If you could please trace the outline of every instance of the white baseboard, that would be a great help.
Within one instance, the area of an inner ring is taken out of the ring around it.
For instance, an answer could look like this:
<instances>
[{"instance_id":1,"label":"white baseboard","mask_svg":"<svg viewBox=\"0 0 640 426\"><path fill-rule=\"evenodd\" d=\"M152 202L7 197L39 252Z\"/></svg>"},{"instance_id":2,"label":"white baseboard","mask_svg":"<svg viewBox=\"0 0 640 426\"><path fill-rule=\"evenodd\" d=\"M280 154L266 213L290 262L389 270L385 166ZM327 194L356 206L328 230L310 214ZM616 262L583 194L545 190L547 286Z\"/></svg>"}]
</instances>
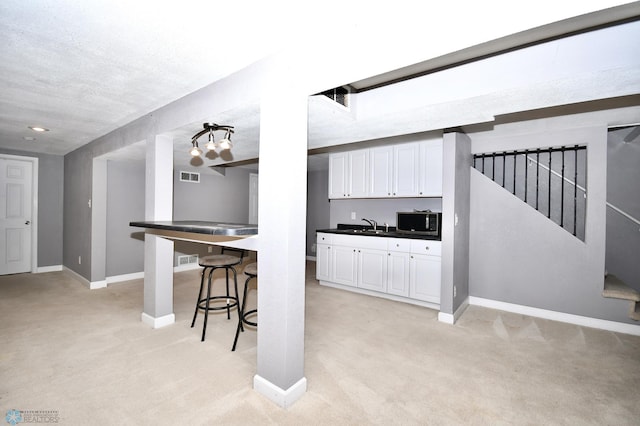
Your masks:
<instances>
[{"instance_id":1,"label":"white baseboard","mask_svg":"<svg viewBox=\"0 0 640 426\"><path fill-rule=\"evenodd\" d=\"M36 273L41 273L54 272L63 271L63 265L53 265L49 266L39 267L33 272Z\"/></svg>"},{"instance_id":2,"label":"white baseboard","mask_svg":"<svg viewBox=\"0 0 640 426\"><path fill-rule=\"evenodd\" d=\"M121 282L144 278L144 272L137 272L135 273L123 274L121 275L106 277L106 280L108 285Z\"/></svg>"},{"instance_id":3,"label":"white baseboard","mask_svg":"<svg viewBox=\"0 0 640 426\"><path fill-rule=\"evenodd\" d=\"M146 324L155 329L164 327L175 323L175 314L170 314L160 317L153 317L143 312L141 315L142 322Z\"/></svg>"},{"instance_id":4,"label":"white baseboard","mask_svg":"<svg viewBox=\"0 0 640 426\"><path fill-rule=\"evenodd\" d=\"M306 256L306 260L313 261L315 262L316 261L316 257L314 256Z\"/></svg>"},{"instance_id":5,"label":"white baseboard","mask_svg":"<svg viewBox=\"0 0 640 426\"><path fill-rule=\"evenodd\" d=\"M466 298L463 302L453 314L450 314L442 312L438 312L438 321L444 323L453 325L459 318L465 310L469 305L469 298Z\"/></svg>"},{"instance_id":6,"label":"white baseboard","mask_svg":"<svg viewBox=\"0 0 640 426\"><path fill-rule=\"evenodd\" d=\"M107 280L94 281L90 281L71 269L63 265L63 271L68 273L71 275L87 288L91 290L103 288L107 287Z\"/></svg>"},{"instance_id":7,"label":"white baseboard","mask_svg":"<svg viewBox=\"0 0 640 426\"><path fill-rule=\"evenodd\" d=\"M299 399L306 393L307 383L305 376L286 390L284 390L256 374L254 377L254 390L263 395L279 406L286 409L291 406Z\"/></svg>"},{"instance_id":8,"label":"white baseboard","mask_svg":"<svg viewBox=\"0 0 640 426\"><path fill-rule=\"evenodd\" d=\"M599 329L627 334L640 336L640 325L629 324L577 315L514 304L471 296L469 298L469 304L479 306L516 313L546 319Z\"/></svg>"},{"instance_id":9,"label":"white baseboard","mask_svg":"<svg viewBox=\"0 0 640 426\"><path fill-rule=\"evenodd\" d=\"M174 266L174 272L182 272L202 268L196 263L193 263L189 264L182 265L176 266Z\"/></svg>"}]
</instances>

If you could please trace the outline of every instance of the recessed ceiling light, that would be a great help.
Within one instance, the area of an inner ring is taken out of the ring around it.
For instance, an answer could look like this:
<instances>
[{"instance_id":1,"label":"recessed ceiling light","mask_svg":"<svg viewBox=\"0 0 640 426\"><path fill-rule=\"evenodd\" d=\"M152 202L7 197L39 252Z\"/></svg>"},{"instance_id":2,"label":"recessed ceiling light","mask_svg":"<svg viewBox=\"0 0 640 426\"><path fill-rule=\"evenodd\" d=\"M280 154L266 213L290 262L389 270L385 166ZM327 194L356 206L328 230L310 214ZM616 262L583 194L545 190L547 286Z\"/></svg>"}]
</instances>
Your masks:
<instances>
[{"instance_id":1,"label":"recessed ceiling light","mask_svg":"<svg viewBox=\"0 0 640 426\"><path fill-rule=\"evenodd\" d=\"M29 126L30 129L37 132L46 132L50 130L48 129L43 127L35 126Z\"/></svg>"},{"instance_id":2,"label":"recessed ceiling light","mask_svg":"<svg viewBox=\"0 0 640 426\"><path fill-rule=\"evenodd\" d=\"M23 137L24 140L29 141L34 141L37 139L34 137L30 136L27 136Z\"/></svg>"}]
</instances>

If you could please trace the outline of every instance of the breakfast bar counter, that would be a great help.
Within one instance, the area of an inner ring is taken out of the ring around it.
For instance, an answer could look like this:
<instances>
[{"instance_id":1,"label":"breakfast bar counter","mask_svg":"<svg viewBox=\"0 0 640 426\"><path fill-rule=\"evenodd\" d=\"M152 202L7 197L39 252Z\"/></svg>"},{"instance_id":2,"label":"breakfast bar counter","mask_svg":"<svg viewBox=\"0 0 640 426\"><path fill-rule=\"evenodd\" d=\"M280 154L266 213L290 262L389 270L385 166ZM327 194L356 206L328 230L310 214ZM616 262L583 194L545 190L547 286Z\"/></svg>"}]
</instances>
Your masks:
<instances>
[{"instance_id":1,"label":"breakfast bar counter","mask_svg":"<svg viewBox=\"0 0 640 426\"><path fill-rule=\"evenodd\" d=\"M198 243L220 245L257 251L258 241L258 225L225 222L203 221L132 221L129 226L145 228L144 302L142 321L155 329L175 322L175 316L173 312L173 269L174 261L173 240L189 241Z\"/></svg>"}]
</instances>

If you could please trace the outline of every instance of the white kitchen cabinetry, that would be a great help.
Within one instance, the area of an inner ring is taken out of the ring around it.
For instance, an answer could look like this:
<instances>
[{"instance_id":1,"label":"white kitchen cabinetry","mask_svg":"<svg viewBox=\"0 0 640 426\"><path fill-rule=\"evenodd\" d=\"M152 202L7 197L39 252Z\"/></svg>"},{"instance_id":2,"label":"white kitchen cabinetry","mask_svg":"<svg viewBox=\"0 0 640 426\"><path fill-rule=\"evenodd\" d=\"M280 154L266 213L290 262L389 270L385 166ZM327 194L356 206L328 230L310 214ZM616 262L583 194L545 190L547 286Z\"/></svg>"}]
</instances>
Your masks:
<instances>
[{"instance_id":1,"label":"white kitchen cabinetry","mask_svg":"<svg viewBox=\"0 0 640 426\"><path fill-rule=\"evenodd\" d=\"M319 233L317 234L316 251L316 278L320 281L330 280L331 276L331 234Z\"/></svg>"},{"instance_id":2,"label":"white kitchen cabinetry","mask_svg":"<svg viewBox=\"0 0 640 426\"><path fill-rule=\"evenodd\" d=\"M410 245L409 240L403 239L389 239L388 243L387 260L387 293L399 296L409 297L410 272Z\"/></svg>"},{"instance_id":3,"label":"white kitchen cabinetry","mask_svg":"<svg viewBox=\"0 0 640 426\"><path fill-rule=\"evenodd\" d=\"M441 273L441 242L437 241L413 240L411 244L410 271L410 275L409 298L435 303L440 303Z\"/></svg>"},{"instance_id":4,"label":"white kitchen cabinetry","mask_svg":"<svg viewBox=\"0 0 640 426\"><path fill-rule=\"evenodd\" d=\"M440 301L441 269L441 243L437 241L396 238L342 235L318 233L317 242L317 255L316 278L323 284L344 288L348 287L360 292L401 300L427 302L426 306L438 305Z\"/></svg>"},{"instance_id":5,"label":"white kitchen cabinetry","mask_svg":"<svg viewBox=\"0 0 640 426\"><path fill-rule=\"evenodd\" d=\"M358 251L357 287L375 291L384 292L387 290L387 251L374 249L363 248L359 248Z\"/></svg>"},{"instance_id":6,"label":"white kitchen cabinetry","mask_svg":"<svg viewBox=\"0 0 640 426\"><path fill-rule=\"evenodd\" d=\"M419 149L420 165L418 187L419 196L430 197L442 197L442 161L443 149L441 140L434 140L420 143Z\"/></svg>"},{"instance_id":7,"label":"white kitchen cabinetry","mask_svg":"<svg viewBox=\"0 0 640 426\"><path fill-rule=\"evenodd\" d=\"M370 149L369 156L369 195L372 197L386 198L392 196L393 186L393 146L384 146Z\"/></svg>"},{"instance_id":8,"label":"white kitchen cabinetry","mask_svg":"<svg viewBox=\"0 0 640 426\"><path fill-rule=\"evenodd\" d=\"M368 171L369 154L368 150L359 150L355 151L331 154L329 158L329 199L342 198L362 198L368 195Z\"/></svg>"},{"instance_id":9,"label":"white kitchen cabinetry","mask_svg":"<svg viewBox=\"0 0 640 426\"><path fill-rule=\"evenodd\" d=\"M384 146L348 152L331 154L329 161L329 198L390 198L397 197L442 197L442 139L435 139L426 141Z\"/></svg>"},{"instance_id":10,"label":"white kitchen cabinetry","mask_svg":"<svg viewBox=\"0 0 640 426\"><path fill-rule=\"evenodd\" d=\"M410 143L393 146L393 190L392 195L395 197L414 197L418 195L419 169L419 163L420 159L419 152L420 147L418 143Z\"/></svg>"}]
</instances>

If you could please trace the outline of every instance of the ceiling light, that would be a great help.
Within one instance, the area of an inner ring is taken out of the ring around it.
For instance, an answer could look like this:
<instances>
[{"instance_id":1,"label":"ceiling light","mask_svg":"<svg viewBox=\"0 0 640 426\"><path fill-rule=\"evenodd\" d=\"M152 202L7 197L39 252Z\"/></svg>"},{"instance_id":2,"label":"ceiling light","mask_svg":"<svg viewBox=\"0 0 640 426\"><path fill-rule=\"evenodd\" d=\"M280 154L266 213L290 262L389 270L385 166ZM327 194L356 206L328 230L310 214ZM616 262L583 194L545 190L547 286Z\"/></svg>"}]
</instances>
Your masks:
<instances>
[{"instance_id":1,"label":"ceiling light","mask_svg":"<svg viewBox=\"0 0 640 426\"><path fill-rule=\"evenodd\" d=\"M222 130L226 132L224 139L221 140L218 146L223 150L231 149L232 145L230 138L232 133L234 133L234 127L227 125L220 125L213 123L203 123L203 129L197 133L192 137L192 147L189 152L194 156L198 156L202 154L202 150L198 147L198 143L197 139L205 134L209 133L208 141L205 146L209 151L216 149L217 146L214 139L214 131Z\"/></svg>"},{"instance_id":2,"label":"ceiling light","mask_svg":"<svg viewBox=\"0 0 640 426\"><path fill-rule=\"evenodd\" d=\"M43 127L35 126L29 126L30 129L37 132L46 132L50 130L48 129Z\"/></svg>"},{"instance_id":3,"label":"ceiling light","mask_svg":"<svg viewBox=\"0 0 640 426\"><path fill-rule=\"evenodd\" d=\"M34 141L37 139L34 137L30 136L27 136L23 137L24 140L29 141Z\"/></svg>"},{"instance_id":4,"label":"ceiling light","mask_svg":"<svg viewBox=\"0 0 640 426\"><path fill-rule=\"evenodd\" d=\"M199 156L202 154L202 150L198 147L198 143L196 139L192 140L192 145L193 145L189 152L190 152L191 155L195 157Z\"/></svg>"}]
</instances>

